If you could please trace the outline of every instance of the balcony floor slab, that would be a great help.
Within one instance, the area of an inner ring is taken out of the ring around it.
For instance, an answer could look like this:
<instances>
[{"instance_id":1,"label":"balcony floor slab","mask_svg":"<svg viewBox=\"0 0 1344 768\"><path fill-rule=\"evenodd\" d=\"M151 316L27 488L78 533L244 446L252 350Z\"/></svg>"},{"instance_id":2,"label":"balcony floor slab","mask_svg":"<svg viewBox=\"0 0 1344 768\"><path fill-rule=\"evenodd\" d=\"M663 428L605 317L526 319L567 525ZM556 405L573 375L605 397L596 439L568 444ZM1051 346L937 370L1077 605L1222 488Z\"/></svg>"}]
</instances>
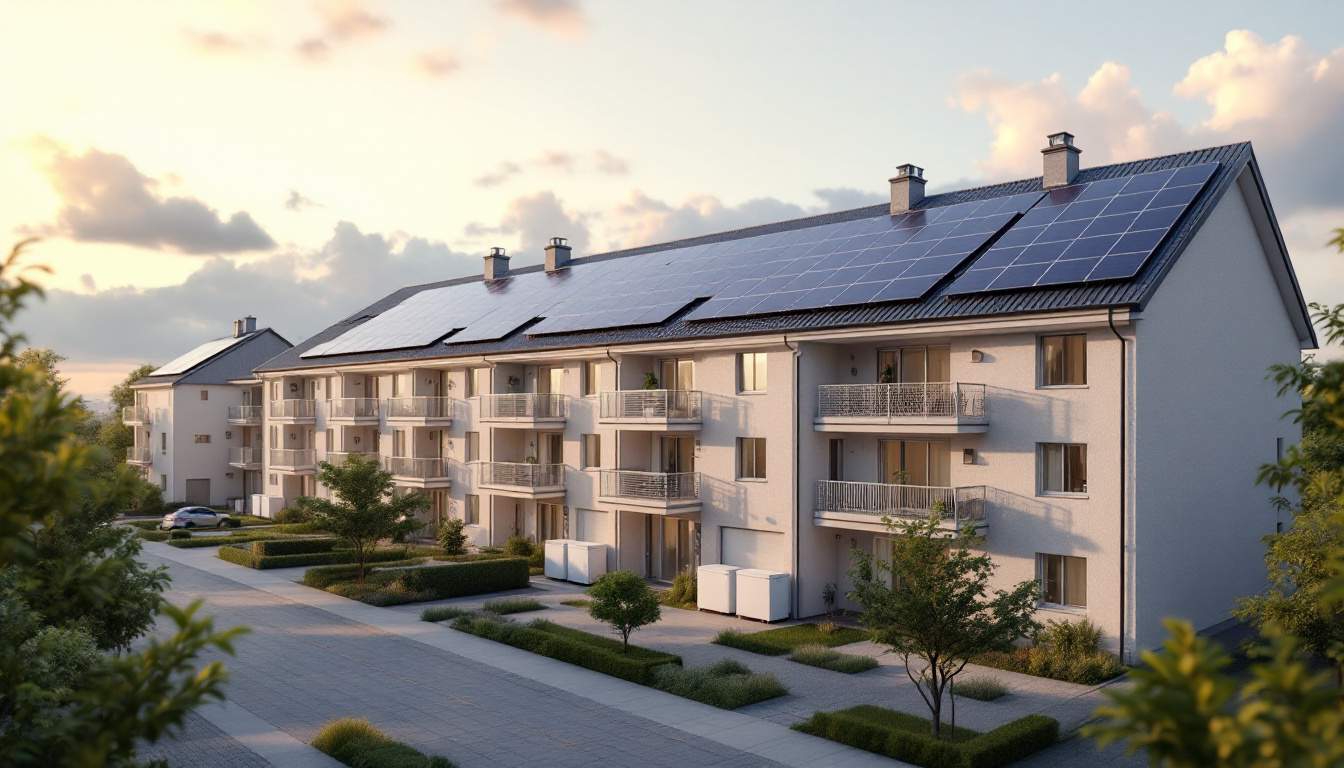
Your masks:
<instances>
[{"instance_id":1,"label":"balcony floor slab","mask_svg":"<svg viewBox=\"0 0 1344 768\"><path fill-rule=\"evenodd\" d=\"M904 419L897 418L889 419L878 417L822 417L814 420L814 431L821 432L856 433L904 434L917 435L959 435L986 434L989 429L989 424L960 422L954 418Z\"/></svg>"}]
</instances>

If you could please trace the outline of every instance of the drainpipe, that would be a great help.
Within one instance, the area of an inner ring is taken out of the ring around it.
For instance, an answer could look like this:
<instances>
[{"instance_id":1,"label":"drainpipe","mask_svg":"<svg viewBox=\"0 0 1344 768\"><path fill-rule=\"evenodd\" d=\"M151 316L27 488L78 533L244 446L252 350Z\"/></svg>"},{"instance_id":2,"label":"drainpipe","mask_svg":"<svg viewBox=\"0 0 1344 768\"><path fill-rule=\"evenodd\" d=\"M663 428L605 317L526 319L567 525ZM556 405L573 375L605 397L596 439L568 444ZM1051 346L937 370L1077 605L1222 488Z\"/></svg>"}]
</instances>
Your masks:
<instances>
[{"instance_id":1,"label":"drainpipe","mask_svg":"<svg viewBox=\"0 0 1344 768\"><path fill-rule=\"evenodd\" d=\"M1125 339L1117 329L1114 320L1114 307L1108 307L1108 325L1120 344L1120 482L1119 495L1120 499L1119 538L1120 547L1119 628L1119 656L1123 662L1125 658L1126 605L1127 515L1126 496L1127 474L1127 442L1126 438L1127 426L1127 347Z\"/></svg>"},{"instance_id":2,"label":"drainpipe","mask_svg":"<svg viewBox=\"0 0 1344 768\"><path fill-rule=\"evenodd\" d=\"M790 345L786 335L783 335L783 343L792 353L793 370L792 383L791 412L794 428L794 472L792 486L792 511L794 516L793 525L794 531L791 537L791 546L792 568L794 576L794 587L792 599L792 613L795 618L800 618L800 600L801 590L799 541L801 532L799 487L801 463L800 453L801 443L801 421L798 416L799 398L799 385L800 351L798 345Z\"/></svg>"}]
</instances>

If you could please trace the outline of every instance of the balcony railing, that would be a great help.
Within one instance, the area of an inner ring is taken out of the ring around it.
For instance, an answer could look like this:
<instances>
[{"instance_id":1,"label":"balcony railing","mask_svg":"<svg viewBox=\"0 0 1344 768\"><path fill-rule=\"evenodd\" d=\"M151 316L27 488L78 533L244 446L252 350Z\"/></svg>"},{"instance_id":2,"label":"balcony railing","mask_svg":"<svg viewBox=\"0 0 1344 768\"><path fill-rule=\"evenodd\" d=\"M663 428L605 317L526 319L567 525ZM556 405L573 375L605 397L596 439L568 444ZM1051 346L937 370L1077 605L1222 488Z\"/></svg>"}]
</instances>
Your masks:
<instances>
[{"instance_id":1,"label":"balcony railing","mask_svg":"<svg viewBox=\"0 0 1344 768\"><path fill-rule=\"evenodd\" d=\"M334 398L326 401L328 418L345 419L377 419L379 414L379 401L375 398Z\"/></svg>"},{"instance_id":2,"label":"balcony railing","mask_svg":"<svg viewBox=\"0 0 1344 768\"><path fill-rule=\"evenodd\" d=\"M262 461L262 449L250 447L231 447L229 454L229 463L233 465L241 465L260 464Z\"/></svg>"},{"instance_id":3,"label":"balcony railing","mask_svg":"<svg viewBox=\"0 0 1344 768\"><path fill-rule=\"evenodd\" d=\"M947 383L846 384L832 385L819 385L818 390L818 417L842 417L892 420L908 418L946 418L960 421L979 422L985 420L987 404L985 384L951 382Z\"/></svg>"},{"instance_id":4,"label":"balcony railing","mask_svg":"<svg viewBox=\"0 0 1344 768\"><path fill-rule=\"evenodd\" d=\"M567 405L567 396L560 394L536 393L516 393L514 394L493 394L481 396L481 418L492 419L562 419L566 417Z\"/></svg>"},{"instance_id":5,"label":"balcony railing","mask_svg":"<svg viewBox=\"0 0 1344 768\"><path fill-rule=\"evenodd\" d=\"M441 458L385 457L385 470L395 476L422 479L443 478L448 477L448 460Z\"/></svg>"},{"instance_id":6,"label":"balcony railing","mask_svg":"<svg viewBox=\"0 0 1344 768\"><path fill-rule=\"evenodd\" d=\"M285 418L310 419L315 417L316 407L315 399L283 399L269 401L269 415L273 418Z\"/></svg>"},{"instance_id":7,"label":"balcony railing","mask_svg":"<svg viewBox=\"0 0 1344 768\"><path fill-rule=\"evenodd\" d=\"M260 422L262 415L262 406L258 405L232 405L227 407L227 420L231 422Z\"/></svg>"},{"instance_id":8,"label":"balcony railing","mask_svg":"<svg viewBox=\"0 0 1344 768\"><path fill-rule=\"evenodd\" d=\"M600 496L607 497L664 500L690 500L699 498L700 490L700 472L665 473L627 470L600 470Z\"/></svg>"},{"instance_id":9,"label":"balcony railing","mask_svg":"<svg viewBox=\"0 0 1344 768\"><path fill-rule=\"evenodd\" d=\"M345 452L327 451L323 460L335 466L342 466L352 457L358 457L370 461L377 462L378 458L378 453L371 451L351 451Z\"/></svg>"},{"instance_id":10,"label":"balcony railing","mask_svg":"<svg viewBox=\"0 0 1344 768\"><path fill-rule=\"evenodd\" d=\"M130 463L141 464L147 464L152 462L152 449L146 445L144 446L131 446L126 449L126 461Z\"/></svg>"},{"instance_id":11,"label":"balcony railing","mask_svg":"<svg viewBox=\"0 0 1344 768\"><path fill-rule=\"evenodd\" d=\"M986 490L984 486L955 487L922 486L840 481L817 481L815 511L871 515L877 518L883 517L927 518L937 512L940 519L951 522L955 525L968 521L980 521L984 519Z\"/></svg>"},{"instance_id":12,"label":"balcony railing","mask_svg":"<svg viewBox=\"0 0 1344 768\"><path fill-rule=\"evenodd\" d=\"M151 419L150 414L150 410L144 406L131 405L122 408L122 420L124 424L138 423L143 424L149 423Z\"/></svg>"},{"instance_id":13,"label":"balcony railing","mask_svg":"<svg viewBox=\"0 0 1344 768\"><path fill-rule=\"evenodd\" d=\"M386 400L386 417L390 419L405 418L438 419L452 418L453 408L453 399L449 397L431 396L414 396L410 397L394 397Z\"/></svg>"},{"instance_id":14,"label":"balcony railing","mask_svg":"<svg viewBox=\"0 0 1344 768\"><path fill-rule=\"evenodd\" d=\"M604 419L661 419L695 421L701 420L702 396L701 391L685 390L627 390L601 393L600 406L600 417Z\"/></svg>"},{"instance_id":15,"label":"balcony railing","mask_svg":"<svg viewBox=\"0 0 1344 768\"><path fill-rule=\"evenodd\" d=\"M565 465L501 462L485 462L480 465L481 469L480 483L484 484L501 485L529 488L563 487Z\"/></svg>"},{"instance_id":16,"label":"balcony railing","mask_svg":"<svg viewBox=\"0 0 1344 768\"><path fill-rule=\"evenodd\" d=\"M275 467L309 468L315 466L315 451L311 449L269 449L269 464Z\"/></svg>"}]
</instances>

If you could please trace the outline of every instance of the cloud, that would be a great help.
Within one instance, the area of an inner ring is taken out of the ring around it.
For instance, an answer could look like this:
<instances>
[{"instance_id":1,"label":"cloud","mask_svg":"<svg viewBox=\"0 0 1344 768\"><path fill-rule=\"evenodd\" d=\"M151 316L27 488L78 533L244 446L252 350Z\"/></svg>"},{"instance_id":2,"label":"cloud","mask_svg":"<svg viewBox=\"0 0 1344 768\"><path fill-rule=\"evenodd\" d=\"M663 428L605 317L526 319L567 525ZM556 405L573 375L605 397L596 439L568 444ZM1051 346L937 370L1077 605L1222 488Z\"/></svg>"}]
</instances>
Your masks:
<instances>
[{"instance_id":1,"label":"cloud","mask_svg":"<svg viewBox=\"0 0 1344 768\"><path fill-rule=\"evenodd\" d=\"M91 293L96 292L97 288L96 282L92 275L88 273L83 273L80 277L80 283L82 288Z\"/></svg>"},{"instance_id":2,"label":"cloud","mask_svg":"<svg viewBox=\"0 0 1344 768\"><path fill-rule=\"evenodd\" d=\"M48 154L45 174L62 201L54 223L38 228L41 233L66 237L78 241L119 243L150 248L163 248L193 254L228 253L271 249L276 243L246 212L238 211L225 219L203 202L195 198L159 195L157 181L140 173L126 157L93 149L76 156L50 141L41 145Z\"/></svg>"},{"instance_id":3,"label":"cloud","mask_svg":"<svg viewBox=\"0 0 1344 768\"><path fill-rule=\"evenodd\" d=\"M462 66L459 58L451 51L444 49L423 52L414 58L414 66L419 72L427 77L438 79L444 78L456 73Z\"/></svg>"},{"instance_id":4,"label":"cloud","mask_svg":"<svg viewBox=\"0 0 1344 768\"><path fill-rule=\"evenodd\" d=\"M513 176L521 172L522 168L517 164L509 161L505 161L498 164L495 170L486 173L473 180L474 185L482 187L493 187L499 185Z\"/></svg>"},{"instance_id":5,"label":"cloud","mask_svg":"<svg viewBox=\"0 0 1344 768\"><path fill-rule=\"evenodd\" d=\"M250 41L215 30L200 30L188 29L182 32L189 45L198 51L209 54L236 54L258 46L257 41Z\"/></svg>"},{"instance_id":6,"label":"cloud","mask_svg":"<svg viewBox=\"0 0 1344 768\"><path fill-rule=\"evenodd\" d=\"M588 155L578 155L574 153L558 150L548 150L524 164L542 171L572 174L578 171L590 170L601 175L614 176L626 175L629 171L629 165L627 161L606 150L598 149ZM504 161L498 164L495 169L475 178L473 184L482 187L491 187L500 185L523 171L524 163Z\"/></svg>"},{"instance_id":7,"label":"cloud","mask_svg":"<svg viewBox=\"0 0 1344 768\"><path fill-rule=\"evenodd\" d=\"M587 18L577 0L497 0L496 5L501 12L563 37L576 37L582 35L587 25Z\"/></svg>"},{"instance_id":8,"label":"cloud","mask_svg":"<svg viewBox=\"0 0 1344 768\"><path fill-rule=\"evenodd\" d=\"M314 207L319 207L321 205L294 189L290 189L284 204L285 208L291 211L299 211Z\"/></svg>"},{"instance_id":9,"label":"cloud","mask_svg":"<svg viewBox=\"0 0 1344 768\"><path fill-rule=\"evenodd\" d=\"M629 167L627 161L605 150L599 149L594 154L594 160L597 172L607 175L626 175L629 171Z\"/></svg>"},{"instance_id":10,"label":"cloud","mask_svg":"<svg viewBox=\"0 0 1344 768\"><path fill-rule=\"evenodd\" d=\"M572 173L577 159L570 153L554 150L549 150L533 161L534 165L541 168L561 171L567 173Z\"/></svg>"},{"instance_id":11,"label":"cloud","mask_svg":"<svg viewBox=\"0 0 1344 768\"><path fill-rule=\"evenodd\" d=\"M552 236L566 237L575 254L584 255L590 254L590 234L585 215L570 212L552 191L545 191L516 198L509 203L498 225L492 226L474 222L465 226L464 235L473 239L507 236L515 242L520 253L525 254L524 262L539 261L545 245ZM511 256L519 256L510 249Z\"/></svg>"},{"instance_id":12,"label":"cloud","mask_svg":"<svg viewBox=\"0 0 1344 768\"><path fill-rule=\"evenodd\" d=\"M320 34L301 40L294 48L301 57L313 62L323 62L338 46L379 36L389 28L391 22L387 17L378 15L366 10L358 0L322 0L316 3L317 14L323 28Z\"/></svg>"}]
</instances>

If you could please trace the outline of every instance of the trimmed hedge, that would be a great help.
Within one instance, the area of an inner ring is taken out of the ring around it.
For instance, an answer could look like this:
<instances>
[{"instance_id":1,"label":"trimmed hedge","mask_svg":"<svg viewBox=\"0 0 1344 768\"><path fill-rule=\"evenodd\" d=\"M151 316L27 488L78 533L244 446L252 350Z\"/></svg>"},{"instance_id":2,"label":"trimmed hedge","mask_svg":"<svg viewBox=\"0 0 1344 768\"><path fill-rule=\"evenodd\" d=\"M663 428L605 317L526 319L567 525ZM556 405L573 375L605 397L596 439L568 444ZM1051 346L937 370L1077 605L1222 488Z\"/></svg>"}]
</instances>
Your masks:
<instances>
[{"instance_id":1,"label":"trimmed hedge","mask_svg":"<svg viewBox=\"0 0 1344 768\"><path fill-rule=\"evenodd\" d=\"M254 542L273 535L265 531L226 533L221 535L197 536L184 539L173 539L168 542L171 546L182 548L200 548Z\"/></svg>"},{"instance_id":2,"label":"trimmed hedge","mask_svg":"<svg viewBox=\"0 0 1344 768\"><path fill-rule=\"evenodd\" d=\"M835 712L819 712L793 728L797 730L927 768L998 768L1033 754L1053 744L1058 738L1058 721L1041 715L1028 715L983 734L957 727L950 737L936 739L929 732L928 719L869 705L862 705Z\"/></svg>"},{"instance_id":3,"label":"trimmed hedge","mask_svg":"<svg viewBox=\"0 0 1344 768\"><path fill-rule=\"evenodd\" d=\"M170 540L179 540L192 538L192 535L190 531L183 529L174 529L168 532Z\"/></svg>"},{"instance_id":4,"label":"trimmed hedge","mask_svg":"<svg viewBox=\"0 0 1344 768\"><path fill-rule=\"evenodd\" d=\"M377 606L385 606L452 598L523 588L528 584L527 564L524 558L504 558L481 561L416 567L381 568L367 573L363 584L354 583L358 569L351 566L341 569L311 569L305 575L303 583L349 598Z\"/></svg>"},{"instance_id":5,"label":"trimmed hedge","mask_svg":"<svg viewBox=\"0 0 1344 768\"><path fill-rule=\"evenodd\" d=\"M336 538L303 538L299 539L284 539L258 540L253 543L251 548L254 555L259 556L305 554L333 551L337 546L339 542Z\"/></svg>"},{"instance_id":6,"label":"trimmed hedge","mask_svg":"<svg viewBox=\"0 0 1344 768\"><path fill-rule=\"evenodd\" d=\"M144 540L156 542L164 542L169 540L169 532L163 531L140 528L135 528L136 536Z\"/></svg>"},{"instance_id":7,"label":"trimmed hedge","mask_svg":"<svg viewBox=\"0 0 1344 768\"><path fill-rule=\"evenodd\" d=\"M353 562L354 558L352 550L343 549L305 554L259 556L253 553L252 549L236 546L221 547L218 554L220 558L233 563L261 570L279 568L336 564ZM402 560L406 559L404 548L398 547L378 550L370 554L367 563L375 563Z\"/></svg>"},{"instance_id":8,"label":"trimmed hedge","mask_svg":"<svg viewBox=\"0 0 1344 768\"><path fill-rule=\"evenodd\" d=\"M455 629L595 671L644 685L653 685L656 680L655 669L668 664L681 665L681 657L631 645L624 654L618 641L538 620L524 626L502 618L480 615L470 615L457 618L451 626Z\"/></svg>"},{"instance_id":9,"label":"trimmed hedge","mask_svg":"<svg viewBox=\"0 0 1344 768\"><path fill-rule=\"evenodd\" d=\"M356 580L358 573L358 565L353 563L332 565L316 566L306 570L302 580L304 585L320 589L324 589L338 583ZM423 561L419 558L406 559L382 562L375 565L369 565L366 569L366 577L374 572L374 568L388 568L415 565Z\"/></svg>"}]
</instances>

